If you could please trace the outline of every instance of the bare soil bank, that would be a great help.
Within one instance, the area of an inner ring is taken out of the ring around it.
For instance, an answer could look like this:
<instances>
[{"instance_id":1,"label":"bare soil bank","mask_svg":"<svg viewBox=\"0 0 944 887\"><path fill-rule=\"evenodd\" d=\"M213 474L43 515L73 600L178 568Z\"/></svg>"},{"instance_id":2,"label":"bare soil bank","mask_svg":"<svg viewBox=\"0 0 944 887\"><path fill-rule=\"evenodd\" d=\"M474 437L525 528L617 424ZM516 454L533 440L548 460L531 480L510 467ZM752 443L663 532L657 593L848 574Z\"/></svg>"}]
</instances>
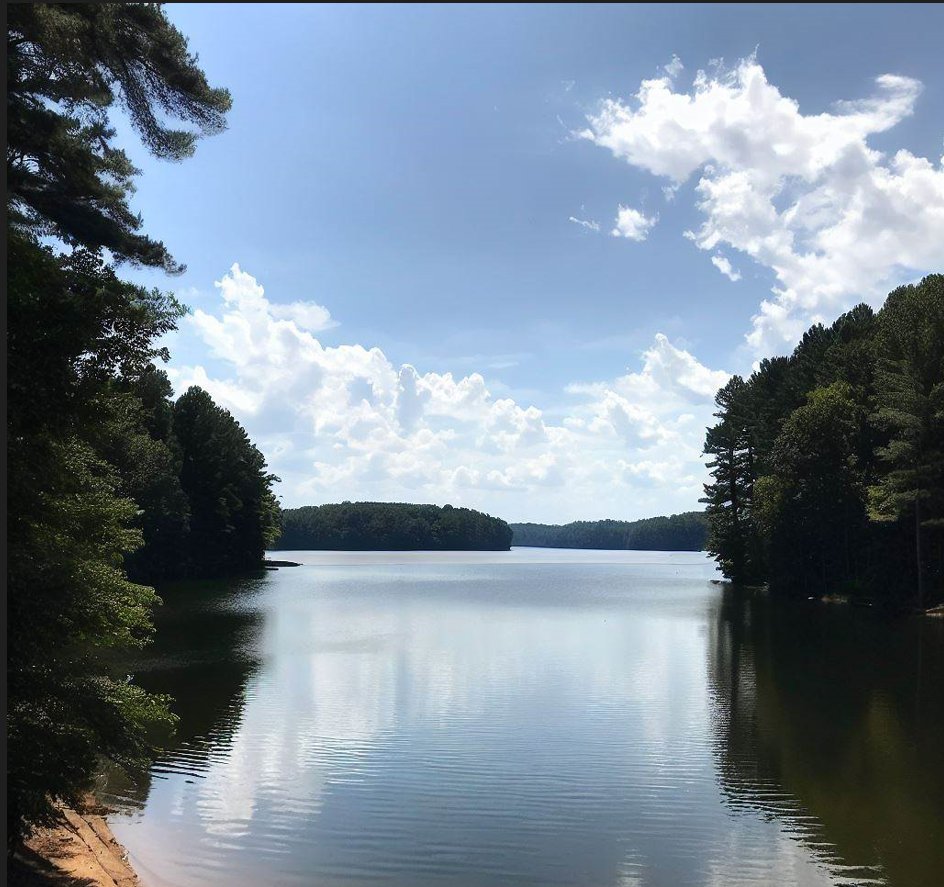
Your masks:
<instances>
[{"instance_id":1,"label":"bare soil bank","mask_svg":"<svg viewBox=\"0 0 944 887\"><path fill-rule=\"evenodd\" d=\"M38 829L26 843L25 848L8 861L9 884L13 887L142 887L141 882L127 860L127 853L114 837L99 808L92 806L80 812L63 807L60 822L53 827Z\"/></svg>"}]
</instances>

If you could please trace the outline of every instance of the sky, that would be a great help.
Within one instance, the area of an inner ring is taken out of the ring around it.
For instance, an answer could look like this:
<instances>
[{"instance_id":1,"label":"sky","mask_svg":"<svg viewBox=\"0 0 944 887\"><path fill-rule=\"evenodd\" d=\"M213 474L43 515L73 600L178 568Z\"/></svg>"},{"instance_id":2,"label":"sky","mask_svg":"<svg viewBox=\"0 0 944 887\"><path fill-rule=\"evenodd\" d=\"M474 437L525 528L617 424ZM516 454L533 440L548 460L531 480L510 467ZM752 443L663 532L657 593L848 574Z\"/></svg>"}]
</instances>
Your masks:
<instances>
[{"instance_id":1,"label":"sky","mask_svg":"<svg viewBox=\"0 0 944 887\"><path fill-rule=\"evenodd\" d=\"M701 452L716 390L734 373L748 374L759 358L789 353L810 323L829 322L862 300L878 308L889 289L944 269L944 6L350 5L170 5L165 12L188 39L210 81L234 95L227 132L201 141L194 157L176 165L150 157L121 118L118 139L142 172L132 206L188 271L178 277L131 268L129 278L175 292L192 310L170 338L169 374L178 394L198 383L241 422L281 479L277 489L284 507L348 500L433 502L478 508L512 521L631 519L698 508L707 472Z\"/></svg>"}]
</instances>

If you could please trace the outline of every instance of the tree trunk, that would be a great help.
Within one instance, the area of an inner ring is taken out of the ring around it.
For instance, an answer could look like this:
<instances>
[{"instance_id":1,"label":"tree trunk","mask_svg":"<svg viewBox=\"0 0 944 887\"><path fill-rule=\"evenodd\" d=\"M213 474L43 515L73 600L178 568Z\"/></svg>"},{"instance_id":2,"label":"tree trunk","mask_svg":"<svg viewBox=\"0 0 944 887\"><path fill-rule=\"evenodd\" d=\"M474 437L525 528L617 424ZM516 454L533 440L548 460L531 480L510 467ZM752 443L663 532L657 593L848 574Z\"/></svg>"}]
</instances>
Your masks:
<instances>
[{"instance_id":1,"label":"tree trunk","mask_svg":"<svg viewBox=\"0 0 944 887\"><path fill-rule=\"evenodd\" d=\"M744 540L741 532L739 511L740 506L737 488L736 451L733 445L728 447L727 453L730 465L729 492L733 529L735 544L732 557L734 574L733 581L741 585L744 581L745 564L744 553Z\"/></svg>"},{"instance_id":2,"label":"tree trunk","mask_svg":"<svg viewBox=\"0 0 944 887\"><path fill-rule=\"evenodd\" d=\"M921 523L919 491L916 491L915 506L915 526L916 548L917 585L918 607L924 609L924 585L923 564L921 538Z\"/></svg>"}]
</instances>

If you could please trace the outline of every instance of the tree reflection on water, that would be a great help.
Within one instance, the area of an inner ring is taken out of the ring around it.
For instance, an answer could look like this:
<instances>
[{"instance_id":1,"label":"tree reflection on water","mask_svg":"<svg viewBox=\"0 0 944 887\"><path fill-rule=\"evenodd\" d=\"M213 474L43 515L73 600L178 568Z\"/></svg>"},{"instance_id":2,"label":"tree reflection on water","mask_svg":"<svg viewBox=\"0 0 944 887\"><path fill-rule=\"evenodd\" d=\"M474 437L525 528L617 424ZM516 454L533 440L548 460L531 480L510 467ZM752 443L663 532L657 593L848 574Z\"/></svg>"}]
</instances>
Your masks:
<instances>
[{"instance_id":1,"label":"tree reflection on water","mask_svg":"<svg viewBox=\"0 0 944 887\"><path fill-rule=\"evenodd\" d=\"M944 621L917 617L889 621L870 611L825 604L777 602L736 589L728 589L713 605L708 667L721 789L732 811L748 810L781 819L786 829L851 882L876 881L904 887L938 884L944 868L944 769L939 764L944 741Z\"/></svg>"},{"instance_id":2,"label":"tree reflection on water","mask_svg":"<svg viewBox=\"0 0 944 887\"><path fill-rule=\"evenodd\" d=\"M135 680L151 692L171 694L173 711L180 718L175 734L154 739L175 757L175 772L181 772L180 762L183 757L194 779L199 779L210 758L225 754L240 726L247 684L260 663L260 634L264 617L258 606L258 593L265 581L264 575L234 579L177 583L158 590L164 602L155 615L157 631L153 643L127 665ZM149 772L130 776L111 767L103 773L96 791L103 801L123 809L142 809L148 798L152 780L164 778L164 755L159 755Z\"/></svg>"}]
</instances>

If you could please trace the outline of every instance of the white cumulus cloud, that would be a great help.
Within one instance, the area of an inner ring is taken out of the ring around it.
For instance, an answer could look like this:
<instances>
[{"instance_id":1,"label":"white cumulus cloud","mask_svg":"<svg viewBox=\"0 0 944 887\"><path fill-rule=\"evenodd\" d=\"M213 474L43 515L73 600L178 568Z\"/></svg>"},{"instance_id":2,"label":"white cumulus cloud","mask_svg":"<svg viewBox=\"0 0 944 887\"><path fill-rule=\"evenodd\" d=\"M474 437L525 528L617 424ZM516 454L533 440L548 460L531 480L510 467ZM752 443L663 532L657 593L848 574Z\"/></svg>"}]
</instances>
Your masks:
<instances>
[{"instance_id":1,"label":"white cumulus cloud","mask_svg":"<svg viewBox=\"0 0 944 887\"><path fill-rule=\"evenodd\" d=\"M639 242L646 240L650 229L658 222L658 217L647 217L641 212L633 208L619 205L615 226L610 233L615 237L620 237Z\"/></svg>"},{"instance_id":2,"label":"white cumulus cloud","mask_svg":"<svg viewBox=\"0 0 944 887\"><path fill-rule=\"evenodd\" d=\"M312 302L295 302L287 304L273 304L270 309L274 317L294 321L300 328L315 332L319 332L337 326L337 322L332 319L328 310L322 306Z\"/></svg>"},{"instance_id":3,"label":"white cumulus cloud","mask_svg":"<svg viewBox=\"0 0 944 887\"><path fill-rule=\"evenodd\" d=\"M671 189L697 175L697 205L704 222L688 235L699 248L714 253L723 245L738 251L771 271L776 280L771 297L763 299L746 338L756 355L788 351L806 327L820 317L832 317L863 299L875 304L894 286L944 264L944 164L900 150L890 155L871 147L869 137L889 130L913 113L923 85L912 78L888 73L876 78L874 93L866 99L836 102L830 112L804 113L798 103L769 82L761 65L751 56L728 71L718 64L711 74L699 70L688 89L675 88L680 69L667 65L665 76L643 81L632 100L605 99L580 135L633 166L668 180ZM711 260L724 273L723 261Z\"/></svg>"},{"instance_id":4,"label":"white cumulus cloud","mask_svg":"<svg viewBox=\"0 0 944 887\"><path fill-rule=\"evenodd\" d=\"M237 416L283 480L280 490L286 505L357 499L448 502L480 508L514 520L556 520L613 516L636 517L696 507L705 471L700 454L705 425L711 418L713 395L729 374L709 368L660 333L642 355L640 368L616 379L570 385L552 410L493 395L483 374L426 373L409 364L395 365L382 350L357 344L323 345L313 333L307 313L282 311L283 306L267 299L257 279L236 265L217 283L221 298L216 310L198 310L186 321L184 335L194 335L214 360L214 371L202 365L172 366L169 373L177 391L197 383Z\"/></svg>"}]
</instances>

